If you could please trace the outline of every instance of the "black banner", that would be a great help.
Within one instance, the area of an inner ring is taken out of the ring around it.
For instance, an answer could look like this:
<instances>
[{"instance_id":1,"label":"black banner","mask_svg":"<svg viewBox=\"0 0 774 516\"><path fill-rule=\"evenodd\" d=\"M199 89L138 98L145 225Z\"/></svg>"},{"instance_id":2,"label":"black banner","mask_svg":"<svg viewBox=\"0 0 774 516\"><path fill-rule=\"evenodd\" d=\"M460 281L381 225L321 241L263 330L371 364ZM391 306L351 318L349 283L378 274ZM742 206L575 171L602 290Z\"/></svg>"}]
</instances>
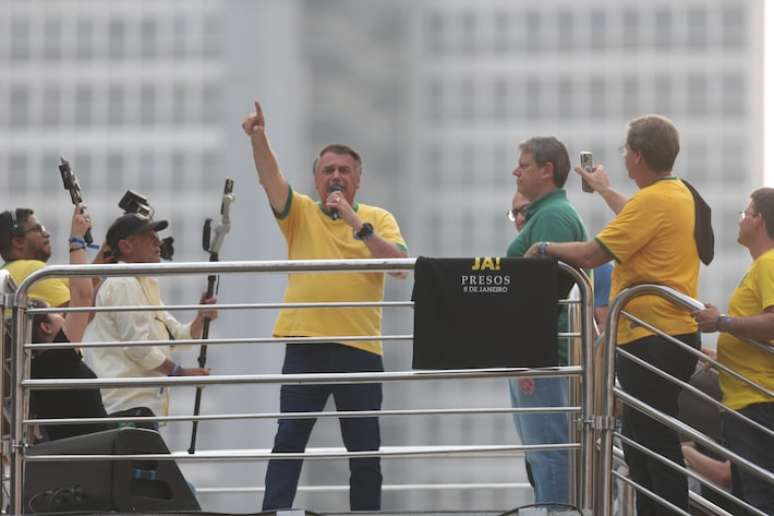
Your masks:
<instances>
[{"instance_id":1,"label":"black banner","mask_svg":"<svg viewBox=\"0 0 774 516\"><path fill-rule=\"evenodd\" d=\"M566 279L560 282L557 260L545 258L510 258L488 257L466 258L434 258L418 257L415 267L415 282L412 298L415 303L414 327L413 364L414 369L449 369L515 367L549 367L558 365L558 351L557 322L559 312L558 297L566 295Z\"/></svg>"}]
</instances>

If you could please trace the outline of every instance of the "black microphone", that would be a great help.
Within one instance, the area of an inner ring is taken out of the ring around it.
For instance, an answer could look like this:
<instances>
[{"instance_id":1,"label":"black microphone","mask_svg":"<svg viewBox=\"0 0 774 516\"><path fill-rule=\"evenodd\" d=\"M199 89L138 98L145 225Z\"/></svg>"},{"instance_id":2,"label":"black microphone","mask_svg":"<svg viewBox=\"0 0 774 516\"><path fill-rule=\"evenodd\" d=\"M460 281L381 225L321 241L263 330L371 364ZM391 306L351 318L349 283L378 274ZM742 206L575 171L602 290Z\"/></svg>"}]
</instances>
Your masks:
<instances>
[{"instance_id":1,"label":"black microphone","mask_svg":"<svg viewBox=\"0 0 774 516\"><path fill-rule=\"evenodd\" d=\"M342 192L344 189L342 185L338 184L333 184L329 186L328 191L329 194L335 192ZM338 210L334 208L330 208L331 215L332 220L338 220L340 217Z\"/></svg>"}]
</instances>

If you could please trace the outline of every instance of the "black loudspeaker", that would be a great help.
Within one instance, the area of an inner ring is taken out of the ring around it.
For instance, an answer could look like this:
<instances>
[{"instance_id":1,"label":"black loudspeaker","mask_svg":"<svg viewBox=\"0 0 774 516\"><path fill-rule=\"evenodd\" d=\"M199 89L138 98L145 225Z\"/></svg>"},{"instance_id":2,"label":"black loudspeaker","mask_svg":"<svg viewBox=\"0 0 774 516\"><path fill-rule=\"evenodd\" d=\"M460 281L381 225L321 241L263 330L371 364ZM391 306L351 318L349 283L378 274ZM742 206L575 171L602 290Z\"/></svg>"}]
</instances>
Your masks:
<instances>
[{"instance_id":1,"label":"black loudspeaker","mask_svg":"<svg viewBox=\"0 0 774 516\"><path fill-rule=\"evenodd\" d=\"M47 512L88 511L149 512L154 511L201 511L198 502L174 461L81 461L73 460L58 462L27 462L25 470L24 495L26 513ZM97 455L168 454L169 450L158 432L144 429L122 428L43 443L30 447L26 454L31 456L48 455Z\"/></svg>"}]
</instances>

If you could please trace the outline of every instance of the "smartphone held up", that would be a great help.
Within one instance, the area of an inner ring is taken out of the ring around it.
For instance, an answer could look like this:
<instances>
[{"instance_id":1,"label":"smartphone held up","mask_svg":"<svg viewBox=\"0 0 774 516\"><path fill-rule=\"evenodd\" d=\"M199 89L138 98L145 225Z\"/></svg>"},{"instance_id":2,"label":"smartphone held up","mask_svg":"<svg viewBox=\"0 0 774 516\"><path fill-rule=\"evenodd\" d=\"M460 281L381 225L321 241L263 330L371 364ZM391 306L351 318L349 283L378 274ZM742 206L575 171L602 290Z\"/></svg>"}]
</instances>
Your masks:
<instances>
[{"instance_id":1,"label":"smartphone held up","mask_svg":"<svg viewBox=\"0 0 774 516\"><path fill-rule=\"evenodd\" d=\"M587 151L582 151L579 153L580 167L587 172L592 173L593 171L593 162L592 153ZM593 193L594 191L584 178L582 181L582 191L588 193Z\"/></svg>"}]
</instances>

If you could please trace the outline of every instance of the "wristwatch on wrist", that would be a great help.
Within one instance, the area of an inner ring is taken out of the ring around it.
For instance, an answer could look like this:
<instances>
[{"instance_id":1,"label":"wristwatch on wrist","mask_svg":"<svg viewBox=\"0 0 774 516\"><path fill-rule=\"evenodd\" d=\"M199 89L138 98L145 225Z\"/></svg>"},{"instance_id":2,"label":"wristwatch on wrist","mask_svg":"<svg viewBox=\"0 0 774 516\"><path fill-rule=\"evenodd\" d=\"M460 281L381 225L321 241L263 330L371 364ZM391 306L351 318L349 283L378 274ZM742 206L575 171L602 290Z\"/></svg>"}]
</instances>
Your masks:
<instances>
[{"instance_id":1,"label":"wristwatch on wrist","mask_svg":"<svg viewBox=\"0 0 774 516\"><path fill-rule=\"evenodd\" d=\"M726 333L730 331L731 327L731 317L722 313L718 318L716 323L717 331Z\"/></svg>"},{"instance_id":2,"label":"wristwatch on wrist","mask_svg":"<svg viewBox=\"0 0 774 516\"><path fill-rule=\"evenodd\" d=\"M371 237L374 233L374 229L371 223L365 222L357 232L355 232L354 237L355 239L364 241Z\"/></svg>"},{"instance_id":3,"label":"wristwatch on wrist","mask_svg":"<svg viewBox=\"0 0 774 516\"><path fill-rule=\"evenodd\" d=\"M547 248L549 244L549 242L543 241L538 244L538 249L537 247L538 255L541 256L547 256Z\"/></svg>"}]
</instances>

